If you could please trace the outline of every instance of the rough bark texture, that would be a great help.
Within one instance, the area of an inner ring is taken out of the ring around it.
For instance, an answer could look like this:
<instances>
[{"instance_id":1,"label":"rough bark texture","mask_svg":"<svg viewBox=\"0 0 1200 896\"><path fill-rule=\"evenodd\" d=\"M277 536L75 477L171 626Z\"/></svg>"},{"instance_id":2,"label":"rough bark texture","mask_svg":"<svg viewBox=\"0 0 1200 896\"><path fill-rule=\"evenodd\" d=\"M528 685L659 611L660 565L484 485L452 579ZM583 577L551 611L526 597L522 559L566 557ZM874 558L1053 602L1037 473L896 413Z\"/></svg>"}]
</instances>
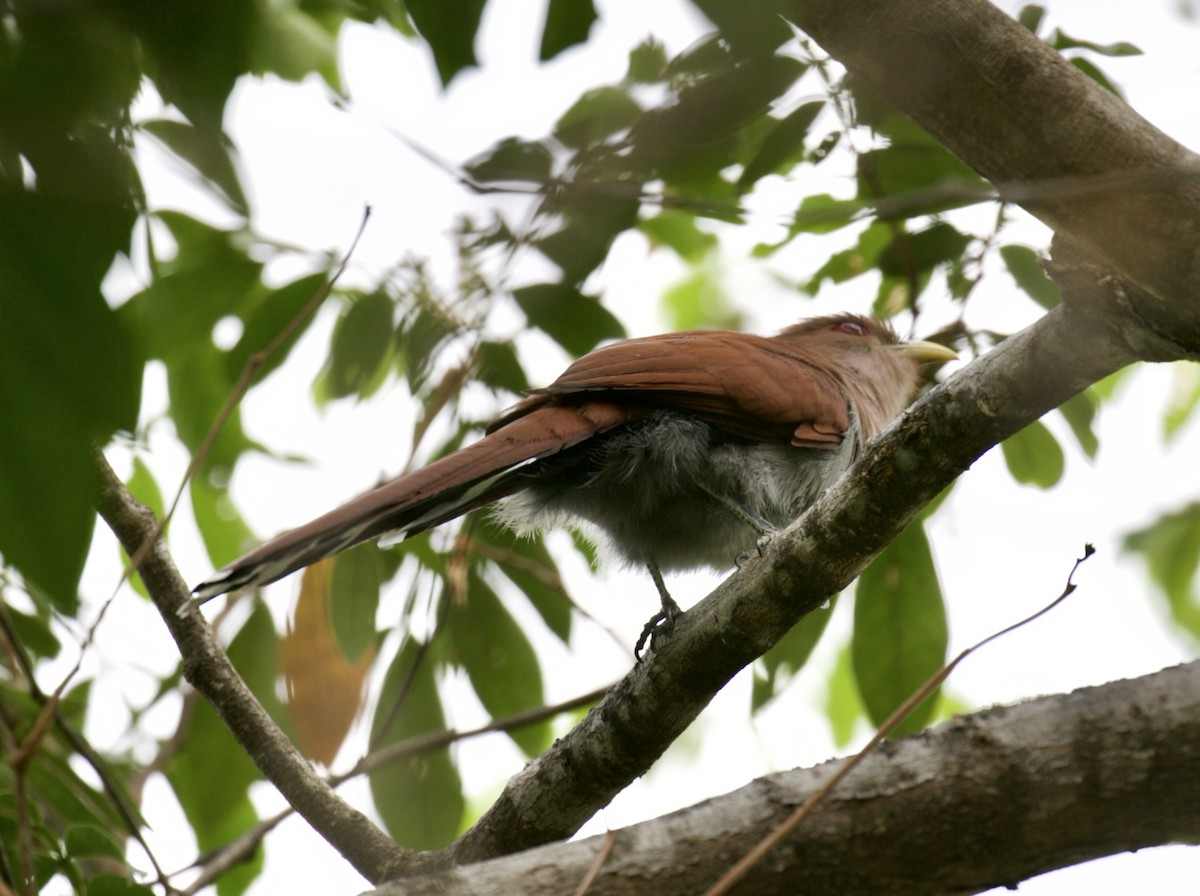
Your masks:
<instances>
[{"instance_id":1,"label":"rough bark texture","mask_svg":"<svg viewBox=\"0 0 1200 896\"><path fill-rule=\"evenodd\" d=\"M885 894L967 893L1013 884L1042 872L1116 852L1170 842L1200 843L1200 672L1200 662L1146 676L960 717L920 735L888 744L863 762L796 832L733 891L748 894ZM837 760L819 767L771 775L734 792L618 832L609 857L589 891L590 896L699 893L776 826L836 769ZM601 852L603 836L575 843L558 844L432 876L393 883L374 892L379 896L430 894L559 894L573 891Z\"/></svg>"}]
</instances>

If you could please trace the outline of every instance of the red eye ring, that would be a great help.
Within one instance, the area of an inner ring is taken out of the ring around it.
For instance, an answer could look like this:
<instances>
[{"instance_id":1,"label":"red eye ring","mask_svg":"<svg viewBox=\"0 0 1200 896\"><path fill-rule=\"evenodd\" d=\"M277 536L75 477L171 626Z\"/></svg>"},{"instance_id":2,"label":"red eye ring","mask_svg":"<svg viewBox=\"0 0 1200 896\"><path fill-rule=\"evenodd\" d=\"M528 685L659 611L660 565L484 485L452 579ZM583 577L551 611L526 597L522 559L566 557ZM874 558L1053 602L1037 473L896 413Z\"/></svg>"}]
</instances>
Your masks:
<instances>
[{"instance_id":1,"label":"red eye ring","mask_svg":"<svg viewBox=\"0 0 1200 896\"><path fill-rule=\"evenodd\" d=\"M869 335L869 331L863 324L856 321L840 321L833 327L834 331L847 334L861 337L865 337Z\"/></svg>"}]
</instances>

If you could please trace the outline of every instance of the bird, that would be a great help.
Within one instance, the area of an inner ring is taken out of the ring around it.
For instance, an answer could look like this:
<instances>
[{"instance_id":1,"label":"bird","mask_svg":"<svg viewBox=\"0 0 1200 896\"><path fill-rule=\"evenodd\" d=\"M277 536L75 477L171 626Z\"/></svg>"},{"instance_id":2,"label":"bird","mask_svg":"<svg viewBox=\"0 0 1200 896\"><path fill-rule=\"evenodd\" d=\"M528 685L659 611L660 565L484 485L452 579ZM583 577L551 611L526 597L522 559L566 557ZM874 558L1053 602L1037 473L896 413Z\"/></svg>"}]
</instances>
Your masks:
<instances>
[{"instance_id":1,"label":"bird","mask_svg":"<svg viewBox=\"0 0 1200 896\"><path fill-rule=\"evenodd\" d=\"M806 319L770 337L726 330L695 330L617 341L582 355L549 385L531 391L487 426L481 439L378 486L309 522L282 534L221 569L192 589L196 603L244 588L266 585L300 569L374 538L392 544L489 504L504 525L524 534L566 524L591 529L622 560L648 569L662 607L647 623L634 651L639 660L644 642L670 633L681 611L664 584L663 573L705 567L725 570L797 518L851 466L865 444L902 412L917 389L921 363L956 359L955 351L935 342L901 341L891 327L875 318L846 313Z\"/></svg>"}]
</instances>

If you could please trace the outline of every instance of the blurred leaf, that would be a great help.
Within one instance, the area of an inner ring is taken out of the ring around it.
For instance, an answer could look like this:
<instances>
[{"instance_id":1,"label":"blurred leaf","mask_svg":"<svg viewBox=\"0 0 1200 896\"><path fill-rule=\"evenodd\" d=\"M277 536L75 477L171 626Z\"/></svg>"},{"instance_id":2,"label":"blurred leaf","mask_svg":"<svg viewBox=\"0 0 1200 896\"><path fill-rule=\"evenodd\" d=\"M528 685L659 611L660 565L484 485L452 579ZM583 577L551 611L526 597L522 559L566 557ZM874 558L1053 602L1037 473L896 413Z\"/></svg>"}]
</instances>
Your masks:
<instances>
[{"instance_id":1,"label":"blurred leaf","mask_svg":"<svg viewBox=\"0 0 1200 896\"><path fill-rule=\"evenodd\" d=\"M384 570L384 552L372 541L338 554L332 561L332 571L328 588L331 599L332 629L338 649L348 660L355 661L373 651L377 636L376 619Z\"/></svg>"},{"instance_id":2,"label":"blurred leaf","mask_svg":"<svg viewBox=\"0 0 1200 896\"><path fill-rule=\"evenodd\" d=\"M789 169L793 163L802 158L805 150L804 141L815 118L827 105L827 100L817 100L804 103L783 118L774 123L765 138L743 170L738 180L739 189L745 191L766 175Z\"/></svg>"},{"instance_id":3,"label":"blurred leaf","mask_svg":"<svg viewBox=\"0 0 1200 896\"><path fill-rule=\"evenodd\" d=\"M529 383L514 347L511 342L500 342L484 341L479 344L477 352L479 378L490 384L515 394L521 394L529 388Z\"/></svg>"},{"instance_id":4,"label":"blurred leaf","mask_svg":"<svg viewBox=\"0 0 1200 896\"><path fill-rule=\"evenodd\" d=\"M446 618L446 633L453 647L455 658L467 672L474 690L491 716L496 719L543 705L544 697L540 667L529 639L479 572L478 564L472 564L468 573L467 596L464 604L452 603ZM545 721L506 732L528 757L536 756L550 744L551 734L549 723Z\"/></svg>"},{"instance_id":5,"label":"blurred leaf","mask_svg":"<svg viewBox=\"0 0 1200 896\"><path fill-rule=\"evenodd\" d=\"M626 80L632 83L657 83L663 79L667 64L665 49L662 43L653 37L647 37L630 52Z\"/></svg>"},{"instance_id":6,"label":"blurred leaf","mask_svg":"<svg viewBox=\"0 0 1200 896\"><path fill-rule=\"evenodd\" d=\"M695 6L720 28L720 37L731 46L737 54L747 57L759 57L770 53L783 43L793 38L793 33L785 18L787 7L778 0L740 0L733 2L726 0L695 0Z\"/></svg>"},{"instance_id":7,"label":"blurred leaf","mask_svg":"<svg viewBox=\"0 0 1200 896\"><path fill-rule=\"evenodd\" d=\"M399 844L414 849L435 849L445 846L459 833L465 802L462 792L462 782L451 760L448 746L406 756L371 774L369 782L376 809L388 831ZM427 652L423 655L420 644L408 639L387 671L372 729L372 749L377 750L428 732L445 731L446 725L434 675L434 667Z\"/></svg>"},{"instance_id":8,"label":"blurred leaf","mask_svg":"<svg viewBox=\"0 0 1200 896\"><path fill-rule=\"evenodd\" d=\"M596 300L564 284L544 283L519 288L513 291L514 298L531 323L548 334L573 355L582 355L604 340L624 337L624 328L616 318Z\"/></svg>"},{"instance_id":9,"label":"blurred leaf","mask_svg":"<svg viewBox=\"0 0 1200 896\"><path fill-rule=\"evenodd\" d=\"M553 156L543 143L515 138L505 138L483 153L467 161L463 167L473 179L481 183L525 182L540 185L550 183L553 168Z\"/></svg>"},{"instance_id":10,"label":"blurred leaf","mask_svg":"<svg viewBox=\"0 0 1200 896\"><path fill-rule=\"evenodd\" d=\"M280 642L281 668L286 686L289 715L295 729L298 742L305 756L330 767L362 705L364 682L374 651L364 649L355 654L357 661L353 663L339 644L334 632L333 603L344 598L352 601L352 594L338 593L331 598L331 574L335 562L327 559L309 566L303 573L299 597L286 633ZM339 564L347 555L336 558ZM378 580L374 584L377 599Z\"/></svg>"},{"instance_id":11,"label":"blurred leaf","mask_svg":"<svg viewBox=\"0 0 1200 896\"><path fill-rule=\"evenodd\" d=\"M759 665L763 673L761 680L756 677L751 704L751 712L756 713L785 688L793 676L804 666L826 628L837 599L803 617L779 642L760 658Z\"/></svg>"},{"instance_id":12,"label":"blurred leaf","mask_svg":"<svg viewBox=\"0 0 1200 896\"><path fill-rule=\"evenodd\" d=\"M1045 11L1044 7L1034 4L1029 4L1021 8L1017 18L1021 25L1036 35L1045 16Z\"/></svg>"},{"instance_id":13,"label":"blurred leaf","mask_svg":"<svg viewBox=\"0 0 1200 896\"><path fill-rule=\"evenodd\" d=\"M259 284L247 293L246 301L239 315L243 322L243 331L236 344L225 353L224 370L229 384L235 383L252 356L267 349L279 335L285 331L325 285L327 274L320 272L306 275L274 289ZM264 358L257 369L255 382L259 382L286 361L291 350L316 319L316 314L310 314L297 324L287 339L269 356Z\"/></svg>"},{"instance_id":14,"label":"blurred leaf","mask_svg":"<svg viewBox=\"0 0 1200 896\"><path fill-rule=\"evenodd\" d=\"M1026 246L1011 244L1000 247L999 253L1009 272L1019 287L1037 303L1048 310L1061 303L1061 291L1058 285L1049 277L1041 266L1038 252Z\"/></svg>"},{"instance_id":15,"label":"blurred leaf","mask_svg":"<svg viewBox=\"0 0 1200 896\"><path fill-rule=\"evenodd\" d=\"M258 540L245 522L229 497L227 489L214 486L203 476L194 476L188 484L195 519L210 559L216 568L220 568L236 559L257 544Z\"/></svg>"},{"instance_id":16,"label":"blurred leaf","mask_svg":"<svg viewBox=\"0 0 1200 896\"><path fill-rule=\"evenodd\" d=\"M569 640L572 622L571 603L555 562L542 539L521 536L495 521L491 514L483 512L473 516L471 526L471 551L484 555L522 592L552 632L565 643Z\"/></svg>"},{"instance_id":17,"label":"blurred leaf","mask_svg":"<svg viewBox=\"0 0 1200 896\"><path fill-rule=\"evenodd\" d=\"M61 648L61 643L54 633L46 616L27 614L2 600L4 594L0 591L0 611L7 616L9 625L16 634L20 645L30 652L35 659L42 658L51 659L57 656Z\"/></svg>"},{"instance_id":18,"label":"blurred leaf","mask_svg":"<svg viewBox=\"0 0 1200 896\"><path fill-rule=\"evenodd\" d=\"M154 896L154 891L148 887L133 881L127 878L114 875L101 874L88 881L87 888L87 896Z\"/></svg>"},{"instance_id":19,"label":"blurred leaf","mask_svg":"<svg viewBox=\"0 0 1200 896\"><path fill-rule=\"evenodd\" d=\"M652 217L639 220L637 226L651 241L652 245L659 244L668 246L686 261L693 263L700 261L719 242L714 234L700 230L697 225L695 216L681 211L667 209Z\"/></svg>"},{"instance_id":20,"label":"blurred leaf","mask_svg":"<svg viewBox=\"0 0 1200 896\"><path fill-rule=\"evenodd\" d=\"M859 189L859 197L865 201L886 200L879 205L880 216L886 219L899 219L931 214L976 203L985 198L980 179L973 170L916 126L904 127L911 124L907 118L900 117L889 125L894 137L888 146L859 154L857 161Z\"/></svg>"},{"instance_id":21,"label":"blurred leaf","mask_svg":"<svg viewBox=\"0 0 1200 896\"><path fill-rule=\"evenodd\" d=\"M412 390L416 393L421 392L442 348L457 332L457 327L434 302L426 300L417 305L399 324L395 332L396 345L401 369Z\"/></svg>"},{"instance_id":22,"label":"blurred leaf","mask_svg":"<svg viewBox=\"0 0 1200 896\"><path fill-rule=\"evenodd\" d=\"M127 482L127 486L132 495L140 502L149 507L157 519L162 520L164 513L164 503L161 491L152 473L140 456L135 456L133 460L133 471Z\"/></svg>"},{"instance_id":23,"label":"blurred leaf","mask_svg":"<svg viewBox=\"0 0 1200 896\"><path fill-rule=\"evenodd\" d=\"M1067 60L1074 66L1110 93L1120 98L1125 96L1119 87L1115 85L1101 69L1087 59L1080 57L1076 57Z\"/></svg>"},{"instance_id":24,"label":"blurred leaf","mask_svg":"<svg viewBox=\"0 0 1200 896\"><path fill-rule=\"evenodd\" d=\"M163 119L156 119L142 123L140 127L161 141L178 157L184 161L240 215L247 216L249 211L235 165L235 149L231 141L220 131L200 130L188 122Z\"/></svg>"},{"instance_id":25,"label":"blurred leaf","mask_svg":"<svg viewBox=\"0 0 1200 896\"><path fill-rule=\"evenodd\" d=\"M1180 510L1163 516L1144 528L1128 534L1124 540L1124 550L1142 555L1153 580L1166 598L1170 612L1176 624L1200 640L1200 591L1197 587L1196 576L1200 563L1200 503L1191 503Z\"/></svg>"},{"instance_id":26,"label":"blurred leaf","mask_svg":"<svg viewBox=\"0 0 1200 896\"><path fill-rule=\"evenodd\" d=\"M803 289L811 295L816 295L824 281L828 280L833 283L841 283L874 269L878 263L881 254L892 242L892 229L886 222L875 221L862 231L855 246L836 253L815 272Z\"/></svg>"},{"instance_id":27,"label":"blurred leaf","mask_svg":"<svg viewBox=\"0 0 1200 896\"><path fill-rule=\"evenodd\" d=\"M315 71L336 91L340 85L337 62L337 35L327 29L302 9L290 4L270 4L269 14L264 16L253 47L255 72L261 74L269 72L287 80L299 82Z\"/></svg>"},{"instance_id":28,"label":"blurred leaf","mask_svg":"<svg viewBox=\"0 0 1200 896\"><path fill-rule=\"evenodd\" d=\"M258 816L248 794L251 783L261 780L261 776L248 754L241 748L208 702L201 700L196 702L188 725L187 734L167 769L167 776L195 834L201 851L209 850L234 840L257 822ZM278 639L269 612L261 602L255 602L252 613L230 644L227 653L244 680L266 710L287 733L290 729L285 709L277 696L276 682L279 668ZM263 861L262 851L257 852L222 878L218 888L222 896L242 893L261 872Z\"/></svg>"},{"instance_id":29,"label":"blurred leaf","mask_svg":"<svg viewBox=\"0 0 1200 896\"><path fill-rule=\"evenodd\" d=\"M408 12L414 24L431 49L443 85L448 85L455 75L463 69L478 64L473 46L486 0L406 0Z\"/></svg>"},{"instance_id":30,"label":"blurred leaf","mask_svg":"<svg viewBox=\"0 0 1200 896\"><path fill-rule=\"evenodd\" d=\"M1200 367L1190 362L1177 362L1171 365L1172 382L1163 424L1164 437L1169 440L1174 438L1185 424L1192 419L1193 414L1200 400Z\"/></svg>"},{"instance_id":31,"label":"blurred leaf","mask_svg":"<svg viewBox=\"0 0 1200 896\"><path fill-rule=\"evenodd\" d=\"M567 48L586 42L592 25L598 17L592 0L550 0L543 29L539 53L539 60L545 62L552 59Z\"/></svg>"},{"instance_id":32,"label":"blurred leaf","mask_svg":"<svg viewBox=\"0 0 1200 896\"><path fill-rule=\"evenodd\" d=\"M600 142L606 138L629 129L642 114L642 109L626 91L618 87L604 86L587 91L559 118L554 128L554 136L566 146L581 149Z\"/></svg>"},{"instance_id":33,"label":"blurred leaf","mask_svg":"<svg viewBox=\"0 0 1200 896\"><path fill-rule=\"evenodd\" d=\"M1041 421L1035 421L1001 443L1002 452L1011 474L1019 483L1047 489L1056 485L1063 475L1065 463L1063 451L1055 438Z\"/></svg>"},{"instance_id":34,"label":"blurred leaf","mask_svg":"<svg viewBox=\"0 0 1200 896\"><path fill-rule=\"evenodd\" d=\"M66 850L73 858L98 857L113 859L119 862L124 861L124 851L123 844L117 841L105 827L93 824L73 824L67 830L65 840Z\"/></svg>"},{"instance_id":35,"label":"blurred leaf","mask_svg":"<svg viewBox=\"0 0 1200 896\"><path fill-rule=\"evenodd\" d=\"M21 223L0 233L0 320L10 337L0 359L0 420L9 421L0 431L0 554L33 584L43 589L63 612L72 614L76 605L76 589L92 534L94 481L90 444L105 445L118 429L134 430L140 400L144 355L132 329L106 305L99 287L117 252L127 251L134 213L115 200L110 206L102 185L90 205L7 190L0 193L0 220ZM88 173L80 171L79 179L86 188Z\"/></svg>"},{"instance_id":36,"label":"blurred leaf","mask_svg":"<svg viewBox=\"0 0 1200 896\"><path fill-rule=\"evenodd\" d=\"M581 284L606 258L613 240L636 223L641 191L640 184L627 180L577 184L548 200L544 213L555 214L562 220L562 226L537 239L537 249L561 269L563 284L570 286Z\"/></svg>"},{"instance_id":37,"label":"blurred leaf","mask_svg":"<svg viewBox=\"0 0 1200 896\"><path fill-rule=\"evenodd\" d=\"M1086 456L1094 459L1099 447L1098 439L1092 427L1097 411L1097 400L1090 390L1085 390L1061 405L1058 410L1067 422Z\"/></svg>"},{"instance_id":38,"label":"blurred leaf","mask_svg":"<svg viewBox=\"0 0 1200 896\"><path fill-rule=\"evenodd\" d=\"M866 716L855 678L851 645L847 644L839 653L833 671L828 680L825 707L835 745L839 748L845 748L851 741L858 722Z\"/></svg>"},{"instance_id":39,"label":"blurred leaf","mask_svg":"<svg viewBox=\"0 0 1200 896\"><path fill-rule=\"evenodd\" d=\"M862 700L873 723L878 726L944 664L948 635L944 603L927 536L919 522L911 525L860 574L855 592L855 610L852 649L854 671ZM895 731L894 736L915 732L925 727L936 708L936 694L919 705Z\"/></svg>"},{"instance_id":40,"label":"blurred leaf","mask_svg":"<svg viewBox=\"0 0 1200 896\"><path fill-rule=\"evenodd\" d=\"M322 405L330 400L355 395L366 399L385 382L392 358L395 303L386 293L379 291L358 298L346 309L335 325L326 362L313 386L318 404Z\"/></svg>"},{"instance_id":41,"label":"blurred leaf","mask_svg":"<svg viewBox=\"0 0 1200 896\"><path fill-rule=\"evenodd\" d=\"M923 230L912 233L892 233L892 238L878 256L878 267L883 274L909 277L914 273L922 273L930 271L937 266L960 258L971 241L970 237L960 232L954 226L944 223L937 223Z\"/></svg>"},{"instance_id":42,"label":"blurred leaf","mask_svg":"<svg viewBox=\"0 0 1200 896\"><path fill-rule=\"evenodd\" d=\"M690 275L667 289L664 293L661 301L664 308L668 313L670 326L672 330L684 330L716 326L736 328L740 318L738 312L733 308L725 291L715 264L702 264L695 267Z\"/></svg>"},{"instance_id":43,"label":"blurred leaf","mask_svg":"<svg viewBox=\"0 0 1200 896\"><path fill-rule=\"evenodd\" d=\"M1078 39L1066 34L1060 29L1056 29L1048 41L1053 48L1060 51L1068 49L1086 49L1101 55L1116 57L1142 55L1142 50L1133 44L1126 42L1119 42L1108 44L1099 44L1089 41Z\"/></svg>"},{"instance_id":44,"label":"blurred leaf","mask_svg":"<svg viewBox=\"0 0 1200 896\"><path fill-rule=\"evenodd\" d=\"M689 168L702 160L702 156L768 110L770 103L783 94L806 71L806 65L790 57L770 56L740 62L708 70L705 77L687 85L680 90L674 103L648 111L634 128L632 134L634 165L662 173L679 164Z\"/></svg>"}]
</instances>

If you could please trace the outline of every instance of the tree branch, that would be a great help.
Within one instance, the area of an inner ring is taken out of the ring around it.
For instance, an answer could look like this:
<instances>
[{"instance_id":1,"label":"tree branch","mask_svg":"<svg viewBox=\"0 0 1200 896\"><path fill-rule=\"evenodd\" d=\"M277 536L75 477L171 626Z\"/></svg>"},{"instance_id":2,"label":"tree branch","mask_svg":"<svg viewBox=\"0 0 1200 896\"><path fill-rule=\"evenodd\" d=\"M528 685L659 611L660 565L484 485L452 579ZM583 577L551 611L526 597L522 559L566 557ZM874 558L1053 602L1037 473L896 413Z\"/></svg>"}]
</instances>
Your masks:
<instances>
[{"instance_id":1,"label":"tree branch","mask_svg":"<svg viewBox=\"0 0 1200 896\"><path fill-rule=\"evenodd\" d=\"M190 595L157 531L154 513L134 499L98 450L94 453L99 483L98 510L130 556L135 556L149 538L157 540L137 569L181 653L185 678L212 703L218 714L267 779L272 782L295 809L368 880L377 883L407 871L431 866L421 863L419 856L396 845L364 815L347 804L319 777L272 720L236 672L207 622L198 612L179 614L178 609L189 604Z\"/></svg>"},{"instance_id":2,"label":"tree branch","mask_svg":"<svg viewBox=\"0 0 1200 896\"><path fill-rule=\"evenodd\" d=\"M919 735L889 743L866 759L768 860L757 865L735 891L758 894L803 892L809 896L868 892L885 896L978 891L1012 884L1040 873L1124 851L1175 842L1200 843L1200 693L1200 661L1150 675L958 717ZM784 819L835 771L841 759L817 767L770 775L722 797L617 832L610 858L588 890L590 896L649 894L661 896L699 892ZM605 837L558 844L448 872L392 883L375 891L376 896L569 893L589 871Z\"/></svg>"}]
</instances>

